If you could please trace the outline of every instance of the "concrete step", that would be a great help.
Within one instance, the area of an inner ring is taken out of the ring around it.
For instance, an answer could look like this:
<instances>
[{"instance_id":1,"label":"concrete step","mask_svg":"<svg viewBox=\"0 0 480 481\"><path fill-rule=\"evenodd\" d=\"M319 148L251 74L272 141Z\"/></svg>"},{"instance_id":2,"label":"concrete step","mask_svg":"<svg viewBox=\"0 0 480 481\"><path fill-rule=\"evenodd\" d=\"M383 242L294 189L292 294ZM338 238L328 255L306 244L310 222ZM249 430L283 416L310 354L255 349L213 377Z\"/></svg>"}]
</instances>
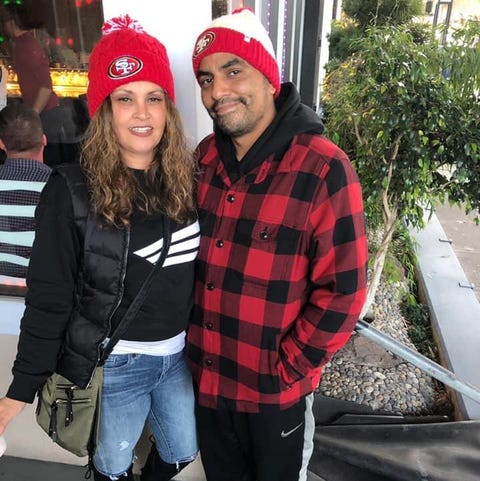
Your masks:
<instances>
[{"instance_id":1,"label":"concrete step","mask_svg":"<svg viewBox=\"0 0 480 481\"><path fill-rule=\"evenodd\" d=\"M430 309L433 332L438 346L443 365L461 380L480 387L480 372L477 368L480 364L480 305L474 291L470 286L471 282L467 277L441 224L436 215L433 215L426 228L421 230L410 230L418 245L418 254L419 269L418 278L421 291ZM453 390L451 395L455 408L457 420L480 419L480 404ZM465 263L473 266L475 262L471 256Z\"/></svg>"}]
</instances>

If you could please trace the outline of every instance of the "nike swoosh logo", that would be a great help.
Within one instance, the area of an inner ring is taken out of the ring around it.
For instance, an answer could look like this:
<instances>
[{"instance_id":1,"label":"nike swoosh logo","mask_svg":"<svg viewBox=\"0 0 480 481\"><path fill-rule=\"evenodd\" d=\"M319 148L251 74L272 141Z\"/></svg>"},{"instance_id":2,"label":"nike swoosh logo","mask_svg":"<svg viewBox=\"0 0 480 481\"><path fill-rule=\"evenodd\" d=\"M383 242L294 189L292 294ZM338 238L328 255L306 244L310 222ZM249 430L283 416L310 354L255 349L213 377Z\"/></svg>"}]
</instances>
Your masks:
<instances>
[{"instance_id":1,"label":"nike swoosh logo","mask_svg":"<svg viewBox=\"0 0 480 481\"><path fill-rule=\"evenodd\" d=\"M281 435L282 438L286 438L287 437L293 433L300 428L303 424L303 422L297 426L290 430L286 432L282 430Z\"/></svg>"}]
</instances>

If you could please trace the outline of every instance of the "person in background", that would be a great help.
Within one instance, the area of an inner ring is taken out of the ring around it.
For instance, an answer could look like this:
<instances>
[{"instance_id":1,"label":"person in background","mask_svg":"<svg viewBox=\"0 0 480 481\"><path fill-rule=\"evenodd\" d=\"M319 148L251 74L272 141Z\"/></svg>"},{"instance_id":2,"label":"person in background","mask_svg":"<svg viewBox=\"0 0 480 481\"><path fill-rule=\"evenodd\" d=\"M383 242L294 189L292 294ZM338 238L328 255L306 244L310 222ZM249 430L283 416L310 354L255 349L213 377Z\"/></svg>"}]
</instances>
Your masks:
<instances>
[{"instance_id":1,"label":"person in background","mask_svg":"<svg viewBox=\"0 0 480 481\"><path fill-rule=\"evenodd\" d=\"M198 147L199 161L198 199L201 239L197 262L195 304L188 334L187 351L194 379L197 399L196 411L200 450L208 481L306 481L307 467L313 448L314 421L312 412L313 394L319 383L322 368L347 341L353 331L365 299L367 249L361 190L358 179L345 153L322 135L323 127L317 115L300 101L299 93L291 82L282 84L271 41L264 27L250 10L243 9L217 19L199 35L193 53L193 68L201 90L202 101L214 122L214 132L202 141Z\"/></svg>"},{"instance_id":2,"label":"person in background","mask_svg":"<svg viewBox=\"0 0 480 481\"><path fill-rule=\"evenodd\" d=\"M73 121L66 116L60 107L58 98L53 89L48 58L44 50L32 32L32 24L25 6L12 3L3 6L3 17L5 33L13 40L13 66L17 76L23 102L37 112L41 118L45 135L49 143L45 151L45 162L51 166L74 160L69 156L73 155L67 147L71 134L74 130Z\"/></svg>"},{"instance_id":3,"label":"person in background","mask_svg":"<svg viewBox=\"0 0 480 481\"><path fill-rule=\"evenodd\" d=\"M198 251L199 231L193 194L195 166L192 154L187 147L181 120L175 105L174 81L165 47L127 15L105 22L102 37L91 53L87 99L91 118L79 163L58 166L45 188L37 211L37 229L27 280L28 290L17 355L13 368L13 380L5 398L0 400L0 434L26 403L31 403L48 376L55 371L83 389L88 385L102 349L129 307L149 274L155 269L149 291L137 315L105 361L98 444L92 458L95 481L118 479L133 481L132 464L135 458L135 447L146 424L156 440L141 474L141 481L168 481L197 456L197 447L192 380L184 355L185 333L193 301L194 263ZM74 216L80 211L89 212L87 219ZM164 248L165 261L156 266Z\"/></svg>"},{"instance_id":4,"label":"person in background","mask_svg":"<svg viewBox=\"0 0 480 481\"><path fill-rule=\"evenodd\" d=\"M7 104L7 87L8 75L8 71L4 64L3 65L3 60L0 60L0 112Z\"/></svg>"},{"instance_id":5,"label":"person in background","mask_svg":"<svg viewBox=\"0 0 480 481\"><path fill-rule=\"evenodd\" d=\"M35 224L34 213L42 191L50 175L51 169L43 163L43 153L46 141L39 115L32 109L22 104L11 104L0 111L0 148L6 152L6 160L0 167L0 278L2 282L17 285L25 285L25 280L35 233Z\"/></svg>"}]
</instances>

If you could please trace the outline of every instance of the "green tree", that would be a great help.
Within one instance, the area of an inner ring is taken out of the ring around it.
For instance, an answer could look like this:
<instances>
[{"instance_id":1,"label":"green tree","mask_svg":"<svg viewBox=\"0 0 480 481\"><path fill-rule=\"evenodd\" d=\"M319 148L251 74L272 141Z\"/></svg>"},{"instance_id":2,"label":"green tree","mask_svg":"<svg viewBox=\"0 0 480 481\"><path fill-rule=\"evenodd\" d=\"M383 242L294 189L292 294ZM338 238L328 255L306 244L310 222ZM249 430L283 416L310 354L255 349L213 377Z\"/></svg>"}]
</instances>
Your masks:
<instances>
[{"instance_id":1,"label":"green tree","mask_svg":"<svg viewBox=\"0 0 480 481\"><path fill-rule=\"evenodd\" d=\"M354 46L356 42L363 34L363 30L354 22L347 19L339 21L333 21L331 31L328 38L329 40L329 56L331 61L328 67L329 70L338 66L336 62L345 60L346 58L355 53Z\"/></svg>"},{"instance_id":2,"label":"green tree","mask_svg":"<svg viewBox=\"0 0 480 481\"><path fill-rule=\"evenodd\" d=\"M399 220L421 228L424 222L424 210L432 210L437 199L466 200L469 208L480 208L478 148L480 144L480 109L476 91L473 85L465 93L461 79L473 69L480 72L480 57L471 56L468 66L460 60L467 55L458 55L473 47L462 46L460 39L475 37L464 28L456 33L458 40L455 48L442 50L432 36L429 41L418 43L406 27L367 28L366 36L358 41L356 54L331 74L335 79L330 79L326 115L327 133L349 154L355 165L361 181L369 225L383 233L379 247L371 257L372 276L363 315L373 300L380 278L389 245ZM451 71L450 77L457 76L460 80L450 81L445 71Z\"/></svg>"},{"instance_id":3,"label":"green tree","mask_svg":"<svg viewBox=\"0 0 480 481\"><path fill-rule=\"evenodd\" d=\"M461 27L454 29L451 33L448 44L444 47L443 64L443 68L448 77L453 89L458 93L458 97L461 102L468 104L473 101L478 101L480 86L480 71L478 67L480 54L480 20L470 20L463 23Z\"/></svg>"},{"instance_id":4,"label":"green tree","mask_svg":"<svg viewBox=\"0 0 480 481\"><path fill-rule=\"evenodd\" d=\"M423 4L421 0L344 0L343 4L343 8L347 16L356 20L361 27L365 27L373 25L377 26L390 25L397 25L407 23L422 12Z\"/></svg>"},{"instance_id":5,"label":"green tree","mask_svg":"<svg viewBox=\"0 0 480 481\"><path fill-rule=\"evenodd\" d=\"M398 25L408 23L416 16L422 13L423 5L421 0L344 0L343 5L343 10L346 16L340 21L334 21L332 25L332 30L329 38L330 46L330 58L336 67L336 61L342 61L352 54L356 51L356 40L363 35L366 28L370 26Z\"/></svg>"},{"instance_id":6,"label":"green tree","mask_svg":"<svg viewBox=\"0 0 480 481\"><path fill-rule=\"evenodd\" d=\"M451 90L451 95L458 107L459 115L452 119L450 125L453 134L446 140L448 147L458 135L457 131L461 133L461 141L456 147L456 152L449 148L447 154L454 156L450 159L452 184L448 192L448 199L451 203L464 204L467 211L478 209L480 198L480 166L478 160L480 125L480 20L469 20L459 27L452 30L448 43L442 50L442 71L448 79L448 84ZM474 162L466 162L466 159L474 159Z\"/></svg>"}]
</instances>

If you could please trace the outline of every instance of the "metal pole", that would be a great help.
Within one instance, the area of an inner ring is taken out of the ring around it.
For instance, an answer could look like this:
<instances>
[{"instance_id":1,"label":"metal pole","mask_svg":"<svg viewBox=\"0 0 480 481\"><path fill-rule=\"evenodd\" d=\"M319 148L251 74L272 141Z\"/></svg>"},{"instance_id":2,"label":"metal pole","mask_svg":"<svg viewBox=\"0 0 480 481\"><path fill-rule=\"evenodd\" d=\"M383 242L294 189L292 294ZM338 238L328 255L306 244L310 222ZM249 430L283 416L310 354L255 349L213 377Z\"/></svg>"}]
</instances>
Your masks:
<instances>
[{"instance_id":1,"label":"metal pole","mask_svg":"<svg viewBox=\"0 0 480 481\"><path fill-rule=\"evenodd\" d=\"M459 380L453 373L442 366L385 334L373 327L363 320L358 320L355 331L391 352L401 358L416 366L429 375L468 397L472 400L480 404L480 388L477 387L467 382Z\"/></svg>"},{"instance_id":2,"label":"metal pole","mask_svg":"<svg viewBox=\"0 0 480 481\"><path fill-rule=\"evenodd\" d=\"M55 36L56 38L59 37L59 24L57 8L56 4L56 0L52 0L53 10L54 15L55 31Z\"/></svg>"},{"instance_id":3,"label":"metal pole","mask_svg":"<svg viewBox=\"0 0 480 481\"><path fill-rule=\"evenodd\" d=\"M77 23L78 27L80 44L80 50L81 54L85 53L84 36L83 34L82 23L80 15L79 6L75 5Z\"/></svg>"}]
</instances>

